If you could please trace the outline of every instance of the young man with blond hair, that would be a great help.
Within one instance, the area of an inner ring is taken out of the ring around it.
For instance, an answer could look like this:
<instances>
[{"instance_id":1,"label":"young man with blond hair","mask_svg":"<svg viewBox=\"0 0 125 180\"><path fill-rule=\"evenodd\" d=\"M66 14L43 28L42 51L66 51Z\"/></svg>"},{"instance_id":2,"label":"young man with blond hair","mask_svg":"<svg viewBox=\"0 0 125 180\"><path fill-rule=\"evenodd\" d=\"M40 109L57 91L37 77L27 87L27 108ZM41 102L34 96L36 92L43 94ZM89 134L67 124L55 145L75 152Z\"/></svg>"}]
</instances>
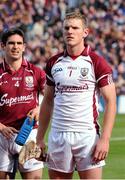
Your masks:
<instances>
[{"instance_id":1,"label":"young man with blond hair","mask_svg":"<svg viewBox=\"0 0 125 180\"><path fill-rule=\"evenodd\" d=\"M101 179L102 175L102 168L105 164L105 159L107 156L109 149L109 143L113 126L114 124L116 109L116 101L115 86L112 79L112 71L105 59L101 57L91 50L90 46L85 44L85 39L89 33L86 17L79 12L71 12L66 14L63 25L63 32L66 49L61 53L51 57L46 66L47 79L47 83L43 100L41 105L39 127L37 137L37 143L41 148L45 148L44 137L51 119L51 130L49 135L48 146L49 159L48 164L50 179L71 179L75 168L78 172L80 179ZM105 110L103 118L102 131L100 135L100 128L98 122L99 111L98 110L98 102L100 93L102 95L105 101Z\"/></svg>"}]
</instances>

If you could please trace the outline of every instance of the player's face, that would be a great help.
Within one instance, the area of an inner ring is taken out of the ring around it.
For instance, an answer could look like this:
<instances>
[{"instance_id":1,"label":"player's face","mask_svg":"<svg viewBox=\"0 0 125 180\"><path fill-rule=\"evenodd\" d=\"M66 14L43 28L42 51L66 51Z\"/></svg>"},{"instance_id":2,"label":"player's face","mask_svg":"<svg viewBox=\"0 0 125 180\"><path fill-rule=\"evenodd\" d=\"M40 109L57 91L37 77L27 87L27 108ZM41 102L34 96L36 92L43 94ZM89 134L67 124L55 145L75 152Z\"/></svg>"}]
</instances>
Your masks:
<instances>
[{"instance_id":1,"label":"player's face","mask_svg":"<svg viewBox=\"0 0 125 180\"><path fill-rule=\"evenodd\" d=\"M10 36L7 41L5 46L4 44L3 47L3 48L5 52L5 57L8 59L10 59L14 61L21 59L22 59L22 56L25 49L25 45L23 41L23 39L20 35L16 34L11 36Z\"/></svg>"},{"instance_id":2,"label":"player's face","mask_svg":"<svg viewBox=\"0 0 125 180\"><path fill-rule=\"evenodd\" d=\"M64 21L63 28L64 42L65 40L66 45L71 46L75 46L81 44L83 44L83 40L88 34L88 29L86 28L84 28L82 20L77 18L69 18L71 19L67 19Z\"/></svg>"}]
</instances>

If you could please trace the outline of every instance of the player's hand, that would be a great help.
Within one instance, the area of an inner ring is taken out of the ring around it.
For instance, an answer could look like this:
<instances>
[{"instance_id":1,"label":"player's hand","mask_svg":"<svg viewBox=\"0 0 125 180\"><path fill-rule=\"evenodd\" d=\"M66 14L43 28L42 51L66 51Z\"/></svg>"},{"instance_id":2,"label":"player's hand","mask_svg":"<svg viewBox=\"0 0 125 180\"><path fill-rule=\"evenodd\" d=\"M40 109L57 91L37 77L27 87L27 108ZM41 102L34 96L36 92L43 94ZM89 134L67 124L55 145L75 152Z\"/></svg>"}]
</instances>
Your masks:
<instances>
[{"instance_id":1,"label":"player's hand","mask_svg":"<svg viewBox=\"0 0 125 180\"><path fill-rule=\"evenodd\" d=\"M18 133L18 129L17 131L16 129L12 127L8 127L4 125L3 124L1 128L0 129L0 133L1 131L2 135L9 139L15 134L13 133Z\"/></svg>"},{"instance_id":2,"label":"player's hand","mask_svg":"<svg viewBox=\"0 0 125 180\"><path fill-rule=\"evenodd\" d=\"M31 118L29 119L36 119L34 120L38 121L39 113L39 106L33 109L28 112L27 116Z\"/></svg>"},{"instance_id":3,"label":"player's hand","mask_svg":"<svg viewBox=\"0 0 125 180\"><path fill-rule=\"evenodd\" d=\"M109 140L101 138L100 138L97 143L92 154L92 159L94 164L95 162L95 164L102 160L103 160L107 157L109 149Z\"/></svg>"},{"instance_id":4,"label":"player's hand","mask_svg":"<svg viewBox=\"0 0 125 180\"><path fill-rule=\"evenodd\" d=\"M46 146L44 140L38 139L37 137L36 143L38 147L40 147L44 152L46 148Z\"/></svg>"},{"instance_id":5,"label":"player's hand","mask_svg":"<svg viewBox=\"0 0 125 180\"><path fill-rule=\"evenodd\" d=\"M28 141L22 148L19 154L19 164L22 165L27 161L30 159L33 159L34 158L38 160L39 161L47 162L45 161L47 161L49 156L48 155L45 150L43 150L37 146L35 142L33 141Z\"/></svg>"},{"instance_id":6,"label":"player's hand","mask_svg":"<svg viewBox=\"0 0 125 180\"><path fill-rule=\"evenodd\" d=\"M44 152L46 148L46 145L43 138L37 136L39 135L37 133L36 142L37 146Z\"/></svg>"}]
</instances>

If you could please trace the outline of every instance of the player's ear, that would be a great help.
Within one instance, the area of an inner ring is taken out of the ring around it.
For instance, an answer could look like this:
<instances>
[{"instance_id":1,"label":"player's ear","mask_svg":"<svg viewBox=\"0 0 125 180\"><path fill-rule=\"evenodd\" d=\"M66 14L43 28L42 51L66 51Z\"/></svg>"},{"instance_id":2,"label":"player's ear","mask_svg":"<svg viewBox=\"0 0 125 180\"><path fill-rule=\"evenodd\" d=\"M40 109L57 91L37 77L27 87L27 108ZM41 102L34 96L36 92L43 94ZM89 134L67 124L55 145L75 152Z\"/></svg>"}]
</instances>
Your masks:
<instances>
[{"instance_id":1,"label":"player's ear","mask_svg":"<svg viewBox=\"0 0 125 180\"><path fill-rule=\"evenodd\" d=\"M4 49L5 45L5 43L4 45L1 41L1 48Z\"/></svg>"},{"instance_id":2,"label":"player's ear","mask_svg":"<svg viewBox=\"0 0 125 180\"><path fill-rule=\"evenodd\" d=\"M24 43L23 48L23 53L25 51L26 47L26 43Z\"/></svg>"},{"instance_id":3,"label":"player's ear","mask_svg":"<svg viewBox=\"0 0 125 180\"><path fill-rule=\"evenodd\" d=\"M89 28L85 28L83 34L83 38L87 37L89 33Z\"/></svg>"}]
</instances>

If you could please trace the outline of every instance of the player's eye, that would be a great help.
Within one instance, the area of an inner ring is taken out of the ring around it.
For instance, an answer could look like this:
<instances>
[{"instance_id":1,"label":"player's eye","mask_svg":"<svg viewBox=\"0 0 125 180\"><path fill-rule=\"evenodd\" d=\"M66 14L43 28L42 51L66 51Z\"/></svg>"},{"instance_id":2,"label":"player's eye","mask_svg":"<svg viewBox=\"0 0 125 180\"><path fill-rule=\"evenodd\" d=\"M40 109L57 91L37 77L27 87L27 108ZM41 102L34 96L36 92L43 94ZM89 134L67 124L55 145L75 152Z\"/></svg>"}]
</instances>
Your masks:
<instances>
[{"instance_id":1,"label":"player's eye","mask_svg":"<svg viewBox=\"0 0 125 180\"><path fill-rule=\"evenodd\" d=\"M66 30L69 30L69 27L67 26L66 25L64 29Z\"/></svg>"},{"instance_id":2,"label":"player's eye","mask_svg":"<svg viewBox=\"0 0 125 180\"><path fill-rule=\"evenodd\" d=\"M16 42L10 41L7 43L10 45L16 45L14 44L22 45L24 43L20 42Z\"/></svg>"}]
</instances>

